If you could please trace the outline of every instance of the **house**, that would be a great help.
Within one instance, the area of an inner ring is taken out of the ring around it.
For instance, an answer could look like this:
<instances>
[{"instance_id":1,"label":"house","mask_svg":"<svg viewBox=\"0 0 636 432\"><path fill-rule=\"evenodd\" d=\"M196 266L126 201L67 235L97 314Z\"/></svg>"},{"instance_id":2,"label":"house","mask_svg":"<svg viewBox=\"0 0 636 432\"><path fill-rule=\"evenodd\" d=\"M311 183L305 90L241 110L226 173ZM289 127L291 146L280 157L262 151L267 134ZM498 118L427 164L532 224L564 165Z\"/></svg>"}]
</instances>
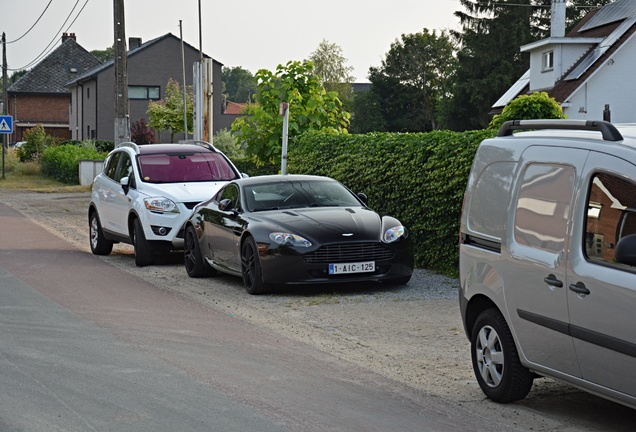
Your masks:
<instances>
[{"instance_id":1,"label":"house","mask_svg":"<svg viewBox=\"0 0 636 432\"><path fill-rule=\"evenodd\" d=\"M636 82L630 78L636 67L636 2L632 0L618 0L588 13L575 28L565 35L565 0L552 0L552 25L550 37L521 47L521 51L530 54L530 68L493 106L493 112L500 112L507 103L519 95L545 91L559 102L569 119L609 120L613 122L636 122L636 112L633 108L633 102L636 98Z\"/></svg>"},{"instance_id":2,"label":"house","mask_svg":"<svg viewBox=\"0 0 636 432\"><path fill-rule=\"evenodd\" d=\"M71 103L71 94L66 86L67 82L91 69L101 65L101 61L78 44L74 33L63 33L61 45L8 88L7 95L7 102L8 114L14 117L14 133L9 140L14 142L23 140L25 131L41 124L48 135L65 139L71 138L69 118Z\"/></svg>"},{"instance_id":3,"label":"house","mask_svg":"<svg viewBox=\"0 0 636 432\"><path fill-rule=\"evenodd\" d=\"M183 68L180 38L169 33L144 43L138 38L129 38L127 65L129 108L130 124L143 119L148 120L147 110L150 101L157 101L164 98L169 79L173 79L183 86ZM71 129L73 139L82 140L88 139L113 140L114 136L115 104L115 97L114 61L110 61L75 78L67 83L72 96ZM214 132L230 127L236 116L222 114L222 89L221 74L222 64L213 60L213 126ZM191 86L193 79L193 64L201 58L201 51L184 42L184 57L186 77L186 85ZM166 142L170 140L168 131L158 131L157 142ZM175 134L175 140L184 139L184 133Z\"/></svg>"}]
</instances>

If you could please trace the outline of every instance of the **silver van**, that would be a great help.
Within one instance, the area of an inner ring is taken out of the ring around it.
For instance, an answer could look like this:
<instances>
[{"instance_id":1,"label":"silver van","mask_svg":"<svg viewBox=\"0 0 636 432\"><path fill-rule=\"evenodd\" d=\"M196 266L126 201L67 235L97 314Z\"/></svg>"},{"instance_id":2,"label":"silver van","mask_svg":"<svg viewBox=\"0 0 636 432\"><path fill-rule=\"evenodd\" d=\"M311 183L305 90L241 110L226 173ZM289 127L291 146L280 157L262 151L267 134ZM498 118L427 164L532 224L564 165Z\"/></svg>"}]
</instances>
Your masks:
<instances>
[{"instance_id":1,"label":"silver van","mask_svg":"<svg viewBox=\"0 0 636 432\"><path fill-rule=\"evenodd\" d=\"M636 408L636 125L616 125L600 121L558 120L507 121L501 128L497 137L483 141L476 152L466 191L461 221L460 250L460 308L466 334L471 342L472 364L481 389L491 399L498 402L510 402L526 397L537 375L556 378L595 394Z\"/></svg>"}]
</instances>

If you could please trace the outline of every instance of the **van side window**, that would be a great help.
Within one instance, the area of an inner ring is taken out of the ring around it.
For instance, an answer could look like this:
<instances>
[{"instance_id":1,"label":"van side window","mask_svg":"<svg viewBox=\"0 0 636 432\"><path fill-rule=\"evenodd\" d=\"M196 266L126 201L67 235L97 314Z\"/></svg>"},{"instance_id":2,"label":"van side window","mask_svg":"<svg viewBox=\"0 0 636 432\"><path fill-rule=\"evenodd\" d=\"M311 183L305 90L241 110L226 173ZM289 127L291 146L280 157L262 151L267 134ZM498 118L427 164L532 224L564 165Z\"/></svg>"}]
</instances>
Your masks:
<instances>
[{"instance_id":1,"label":"van side window","mask_svg":"<svg viewBox=\"0 0 636 432\"><path fill-rule=\"evenodd\" d=\"M599 173L593 177L588 197L586 218L585 251L587 259L601 261L618 265L614 259L616 243L624 236L636 233L636 184L621 177L606 173Z\"/></svg>"},{"instance_id":2,"label":"van side window","mask_svg":"<svg viewBox=\"0 0 636 432\"><path fill-rule=\"evenodd\" d=\"M537 164L529 164L524 172L515 210L514 233L515 241L520 244L558 253L564 249L567 226L573 193L574 171L573 167L561 165Z\"/></svg>"}]
</instances>

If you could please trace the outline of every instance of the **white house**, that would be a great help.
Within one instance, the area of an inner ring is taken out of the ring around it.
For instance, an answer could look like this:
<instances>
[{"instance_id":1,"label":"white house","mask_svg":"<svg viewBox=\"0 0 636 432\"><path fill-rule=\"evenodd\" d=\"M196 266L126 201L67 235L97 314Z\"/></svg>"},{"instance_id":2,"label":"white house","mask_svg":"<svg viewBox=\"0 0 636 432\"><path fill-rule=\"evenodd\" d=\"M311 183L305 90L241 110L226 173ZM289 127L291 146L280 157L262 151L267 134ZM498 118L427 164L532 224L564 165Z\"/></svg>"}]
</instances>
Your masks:
<instances>
[{"instance_id":1,"label":"white house","mask_svg":"<svg viewBox=\"0 0 636 432\"><path fill-rule=\"evenodd\" d=\"M522 94L544 91L561 103L565 114L571 119L610 120L617 123L636 122L636 111L633 104L636 99L636 81L632 75L636 69L636 0L619 0L588 13L571 32L565 35L565 0L552 0L552 25L550 37L521 47L521 51L530 53L530 68L493 106L493 111L500 111L509 101Z\"/></svg>"}]
</instances>

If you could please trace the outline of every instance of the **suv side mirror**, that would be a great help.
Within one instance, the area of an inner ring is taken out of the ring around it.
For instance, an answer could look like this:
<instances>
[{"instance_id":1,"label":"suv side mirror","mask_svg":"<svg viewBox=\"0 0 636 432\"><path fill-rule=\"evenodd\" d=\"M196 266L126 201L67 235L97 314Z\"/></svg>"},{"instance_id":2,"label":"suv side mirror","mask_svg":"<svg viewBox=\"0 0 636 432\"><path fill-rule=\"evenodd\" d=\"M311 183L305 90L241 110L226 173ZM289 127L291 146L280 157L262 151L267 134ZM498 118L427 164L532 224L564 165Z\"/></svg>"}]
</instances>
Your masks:
<instances>
[{"instance_id":1,"label":"suv side mirror","mask_svg":"<svg viewBox=\"0 0 636 432\"><path fill-rule=\"evenodd\" d=\"M615 253L615 258L617 262L628 265L632 266L636 266L636 234L632 234L623 237L619 240L616 246Z\"/></svg>"},{"instance_id":2,"label":"suv side mirror","mask_svg":"<svg viewBox=\"0 0 636 432\"><path fill-rule=\"evenodd\" d=\"M129 190L130 186L129 185L129 180L130 180L128 176L121 178L120 183L121 186L125 194L127 194Z\"/></svg>"}]
</instances>

